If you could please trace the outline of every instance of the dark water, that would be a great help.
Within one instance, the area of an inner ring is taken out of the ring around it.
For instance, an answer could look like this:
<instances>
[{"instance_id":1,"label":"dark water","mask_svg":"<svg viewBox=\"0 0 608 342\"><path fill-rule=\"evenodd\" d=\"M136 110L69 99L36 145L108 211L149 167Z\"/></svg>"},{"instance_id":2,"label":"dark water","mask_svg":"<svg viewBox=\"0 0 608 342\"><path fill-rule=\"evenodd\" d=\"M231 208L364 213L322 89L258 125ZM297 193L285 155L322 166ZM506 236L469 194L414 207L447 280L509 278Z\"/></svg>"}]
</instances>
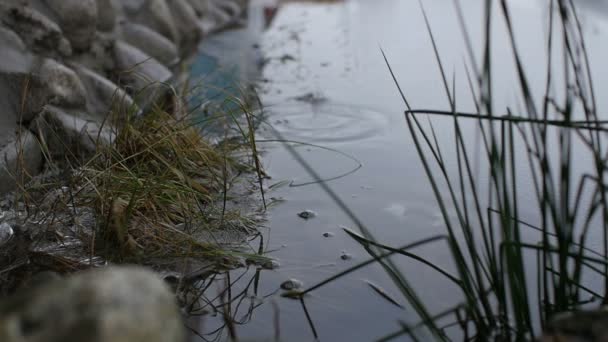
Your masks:
<instances>
[{"instance_id":1,"label":"dark water","mask_svg":"<svg viewBox=\"0 0 608 342\"><path fill-rule=\"evenodd\" d=\"M261 127L260 140L275 140L274 129L288 140L301 143L294 146L301 155L327 182L373 233L376 239L397 247L444 231L443 223L403 119L404 108L382 58L380 47L384 49L406 94L417 108L449 109L418 1L388 0L354 0L336 4L295 3L284 6L269 29L261 37L260 49L246 49L234 47L239 40L231 36L219 39L232 42L231 55L246 56L235 64L246 65L252 60L264 66L257 78L268 122L273 128ZM267 196L286 200L269 212L269 223L264 235L266 254L280 261L281 266L273 270L245 270L234 272L232 293L235 297L243 291L242 302L235 301L230 311L243 322L233 330L243 340L272 340L278 335L284 341L309 341L315 339L300 302L281 297L280 283L292 277L301 280L307 288L369 257L364 250L344 233L341 227L357 228L328 195L323 192L310 176L279 142L265 142L264 166L272 178L269 184L287 180L292 184L271 191ZM413 324L418 319L380 267L372 265L312 292L305 301L320 341L370 341L400 329L399 320ZM540 95L544 85L545 45L547 14L545 1L514 0L510 2L520 50L535 93ZM452 2L444 0L424 1L447 73L455 75L458 106L463 111L472 109L463 63L466 52ZM580 0L580 13L595 75L597 94L608 92L608 69L604 64L608 57L608 6L605 1ZM411 261L394 258L432 312L438 312L460 302L460 295L440 275ZM502 19L497 19L493 35L496 106L517 105L518 96L512 59ZM462 0L467 26L479 52L482 39L482 1ZM447 269L453 269L448 248L441 242L415 250L422 256ZM406 308L400 308L385 300L366 283L370 279ZM221 326L221 318L206 317L200 323L200 330L208 333ZM450 126L436 121L441 143L449 144ZM536 213L526 211L526 201L533 204L531 194L522 198L522 216L534 221ZM296 215L306 209L314 210L318 216L307 221ZM599 109L608 108L608 96L599 96ZM253 17L250 29L259 33L260 19ZM474 128L464 126L474 143ZM259 241L252 241L252 248L257 250Z\"/></svg>"}]
</instances>

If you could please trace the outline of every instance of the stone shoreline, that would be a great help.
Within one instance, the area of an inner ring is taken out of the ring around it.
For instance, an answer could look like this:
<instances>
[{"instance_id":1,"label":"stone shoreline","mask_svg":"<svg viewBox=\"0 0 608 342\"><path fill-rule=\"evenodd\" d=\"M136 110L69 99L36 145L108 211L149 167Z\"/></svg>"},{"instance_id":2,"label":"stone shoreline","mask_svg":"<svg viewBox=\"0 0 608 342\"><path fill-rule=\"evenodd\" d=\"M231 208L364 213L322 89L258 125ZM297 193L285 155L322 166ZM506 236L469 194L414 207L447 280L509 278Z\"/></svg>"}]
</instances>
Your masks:
<instances>
[{"instance_id":1,"label":"stone shoreline","mask_svg":"<svg viewBox=\"0 0 608 342\"><path fill-rule=\"evenodd\" d=\"M8 203L11 192L18 190L32 178L36 181L47 176L46 160L50 155L61 156L77 151L93 152L102 144L111 144L116 137L112 121L118 124L129 115L142 113L158 101L168 101L169 106L181 104L172 87L178 87L187 75L180 73L205 37L237 24L245 19L247 0L1 0L0 6L0 88L0 188L0 231L0 246L18 268L21 254L13 238L13 248L8 248L3 243L12 238L13 230L4 217L15 203ZM137 267L112 266L89 269L64 278L51 271L39 272L14 294L0 301L0 341L180 341L185 339L183 320L176 302L176 292L160 274ZM71 219L92 220L91 208L80 208ZM54 233L67 245L79 243L59 230ZM91 255L87 262L88 266L106 266L105 261ZM56 191L59 199L65 195L62 187ZM27 235L24 227L13 226L22 230L20 235ZM43 244L35 248L48 248Z\"/></svg>"},{"instance_id":2,"label":"stone shoreline","mask_svg":"<svg viewBox=\"0 0 608 342\"><path fill-rule=\"evenodd\" d=\"M195 50L202 38L242 21L247 1L241 0L5 0L0 3L0 62L0 91L3 95L0 107L0 195L15 190L20 184L43 170L44 153L63 154L66 146L92 150L99 141L112 142L113 130L106 121L109 114L121 115L147 107L168 92L169 85L178 83L180 67ZM58 131L62 139L55 139ZM43 152L42 146L50 150Z\"/></svg>"}]
</instances>

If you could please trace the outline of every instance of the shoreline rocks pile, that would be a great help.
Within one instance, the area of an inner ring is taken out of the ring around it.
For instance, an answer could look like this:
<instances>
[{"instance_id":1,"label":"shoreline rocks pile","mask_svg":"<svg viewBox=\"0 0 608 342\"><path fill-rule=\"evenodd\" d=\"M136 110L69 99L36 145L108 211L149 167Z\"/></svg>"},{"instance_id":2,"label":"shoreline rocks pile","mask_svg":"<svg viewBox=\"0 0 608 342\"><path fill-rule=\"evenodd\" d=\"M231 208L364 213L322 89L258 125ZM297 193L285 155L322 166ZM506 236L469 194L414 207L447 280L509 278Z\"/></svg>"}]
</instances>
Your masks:
<instances>
[{"instance_id":1,"label":"shoreline rocks pile","mask_svg":"<svg viewBox=\"0 0 608 342\"><path fill-rule=\"evenodd\" d=\"M166 84L176 80L180 64L195 52L199 41L207 35L239 22L247 1L235 0L3 0L0 4L0 92L3 96L0 101L0 195L16 189L19 184L42 170L43 152L61 154L61 146L79 146L90 151L101 136L102 141L112 142L112 131L106 122L108 115L125 115L129 112L137 112L167 92ZM61 141L56 141L57 132L61 133Z\"/></svg>"},{"instance_id":2,"label":"shoreline rocks pile","mask_svg":"<svg viewBox=\"0 0 608 342\"><path fill-rule=\"evenodd\" d=\"M138 113L170 92L168 84L176 84L181 77L180 69L196 51L199 42L206 36L240 22L248 1L236 0L0 0L0 142L0 196L11 197L9 193L43 171L46 156L71 153L76 149L93 152L99 143L112 143L115 130L108 121L109 115L116 123L129 114ZM64 279L52 272L39 272L14 294L0 300L0 340L9 342L42 341L136 341L157 342L182 341L185 337L183 322L174 295L157 274L138 267L104 267L78 272ZM20 258L20 244L12 243L13 248L6 248L8 241L14 242L17 231L24 236L23 227L6 224L3 210L9 204L0 204L0 248L11 257ZM55 275L48 279L35 279L47 273ZM92 257L89 265L98 266ZM62 244L70 245L65 236ZM20 265L20 260L13 260L14 265Z\"/></svg>"}]
</instances>

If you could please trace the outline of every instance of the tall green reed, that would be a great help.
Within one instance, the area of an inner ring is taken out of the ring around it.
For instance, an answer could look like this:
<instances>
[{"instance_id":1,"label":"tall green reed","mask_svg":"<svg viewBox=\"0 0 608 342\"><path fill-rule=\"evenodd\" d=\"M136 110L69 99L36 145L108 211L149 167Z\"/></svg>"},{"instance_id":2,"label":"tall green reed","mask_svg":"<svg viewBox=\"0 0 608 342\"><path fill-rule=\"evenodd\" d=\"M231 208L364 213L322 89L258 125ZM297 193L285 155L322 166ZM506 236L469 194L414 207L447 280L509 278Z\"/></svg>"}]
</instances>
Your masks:
<instances>
[{"instance_id":1,"label":"tall green reed","mask_svg":"<svg viewBox=\"0 0 608 342\"><path fill-rule=\"evenodd\" d=\"M516 40L512 14L507 0L485 0L483 24L485 32L481 61L477 60L459 0L454 1L468 56L467 77L475 108L475 112L462 112L457 109L455 80L449 81L427 14L422 11L450 110L414 110L383 51L385 62L405 105L405 121L441 213L447 233L400 248L393 248L376 241L372 234L327 184L318 183L358 227L361 233L346 232L365 248L372 258L306 289L296 296L304 303L303 295L374 262L380 263L421 321L385 336L380 340L391 340L408 334L414 341L423 327L436 340L449 340L444 327L438 324L439 319L454 317L454 323L447 326L459 326L465 340L531 340L540 335L546 323L557 313L580 309L589 303L588 297L605 299L608 294L608 238L607 234L608 214L605 174L608 155L603 142L608 122L599 119L590 63L581 23L573 0L549 0L548 23L546 84L542 98L535 98ZM435 270L460 289L462 302L443 312L432 314L402 271L388 258L394 255L405 256ZM495 23L497 12L504 20L515 69L520 107L515 115L510 107L501 113L495 103L493 91L492 28ZM412 247L446 241L455 265L455 276L412 252ZM447 117L451 118L453 142L449 150L442 148L432 122L421 117ZM533 212L538 222L526 222L530 215L523 215L520 202L526 191L522 185L532 183L533 206L527 205L525 212ZM464 128L473 119L482 144L480 152L467 141ZM574 149L591 160L591 169L585 172L576 171ZM319 175L294 151L290 151L313 178L320 179ZM588 246L591 235L601 238L602 250L597 252ZM474 164L477 157L482 157L488 174L481 177ZM603 290L598 291L596 282L587 283L590 274L601 279ZM555 64L561 69L561 78L556 75ZM530 232L539 233L539 239L532 238ZM521 168L529 170L523 180Z\"/></svg>"},{"instance_id":2,"label":"tall green reed","mask_svg":"<svg viewBox=\"0 0 608 342\"><path fill-rule=\"evenodd\" d=\"M606 202L604 176L606 158L602 142L606 122L599 121L588 55L578 14L572 0L550 0L547 51L546 89L538 108L515 37L513 21L508 2L486 0L485 5L485 38L481 64L477 63L470 38L465 28L460 2L455 1L459 19L464 32L472 73L468 75L476 109L474 113L463 113L456 110L456 89L448 80L427 15L423 13L451 111L413 110L403 91L399 89L407 108L405 115L406 122L443 217L463 296L464 328L472 327L472 334L476 339L529 340L537 336L545 323L556 313L578 309L585 303L583 293L605 298L607 293ZM519 87L519 97L523 107L516 116L508 107L505 115L500 114L494 103L493 92L492 44L493 6L498 6L506 26ZM452 117L454 142L450 154L456 158L456 177L452 176L431 122L426 127L420 120L420 115L443 115ZM476 120L482 141L482 153L488 168L487 184L480 186L471 161L475 153L465 139L462 127L465 118ZM526 223L520 215L521 164L529 169L535 196L535 213L540 221L535 224ZM575 174L573 150L577 142L582 142L593 163L592 173ZM584 284L583 272L599 272L604 282L604 293L597 293ZM599 253L591 252L586 246L591 229L602 235L603 251ZM557 84L553 66L555 54L563 54L563 84ZM530 225L540 232L540 241L527 241L524 237ZM555 87L562 87L565 94L562 99L554 94ZM529 279L532 273L538 274L537 279ZM392 70L392 76L398 86L398 81ZM535 262L530 266L530 258L536 258ZM454 210L456 219L448 213Z\"/></svg>"}]
</instances>

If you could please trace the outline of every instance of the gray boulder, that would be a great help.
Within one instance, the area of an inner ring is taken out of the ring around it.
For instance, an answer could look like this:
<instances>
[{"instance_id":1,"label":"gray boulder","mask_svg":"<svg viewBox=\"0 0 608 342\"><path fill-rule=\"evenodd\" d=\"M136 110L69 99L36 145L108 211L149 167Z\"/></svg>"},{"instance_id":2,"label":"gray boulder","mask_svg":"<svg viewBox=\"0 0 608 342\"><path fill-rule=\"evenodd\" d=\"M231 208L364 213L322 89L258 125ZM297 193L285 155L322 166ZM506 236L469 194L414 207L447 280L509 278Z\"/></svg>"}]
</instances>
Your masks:
<instances>
[{"instance_id":1,"label":"gray boulder","mask_svg":"<svg viewBox=\"0 0 608 342\"><path fill-rule=\"evenodd\" d=\"M14 74L26 74L31 70L32 66L33 56L28 52L26 47L22 40L12 31L6 28L0 26L0 46L3 46L0 50L0 59L2 62L0 65L0 94L3 94L0 98L0 146L4 146L6 142L2 140L13 135L19 120L21 92L21 88L22 84L15 80Z\"/></svg>"},{"instance_id":2,"label":"gray boulder","mask_svg":"<svg viewBox=\"0 0 608 342\"><path fill-rule=\"evenodd\" d=\"M185 340L182 321L174 297L162 280L150 271L134 267L112 267L86 271L65 279L58 279L39 284L23 291L0 304L0 340L6 342L78 342L82 341L97 342L179 342Z\"/></svg>"},{"instance_id":3,"label":"gray boulder","mask_svg":"<svg viewBox=\"0 0 608 342\"><path fill-rule=\"evenodd\" d=\"M166 37L175 44L178 44L180 40L180 36L169 7L165 0L124 0L122 2L125 15L136 22L146 26Z\"/></svg>"},{"instance_id":4,"label":"gray boulder","mask_svg":"<svg viewBox=\"0 0 608 342\"><path fill-rule=\"evenodd\" d=\"M83 108L86 102L86 92L84 87L76 73L71 69L55 60L46 58L33 70L32 75L32 94L31 98L40 97L41 101L40 106L32 109L36 111L44 105L48 104L71 108Z\"/></svg>"},{"instance_id":5,"label":"gray boulder","mask_svg":"<svg viewBox=\"0 0 608 342\"><path fill-rule=\"evenodd\" d=\"M99 146L106 146L112 143L115 138L115 134L110 124L90 115L83 111L69 110L47 105L31 124L31 129L39 135L51 153L57 157L80 158L95 152Z\"/></svg>"},{"instance_id":6,"label":"gray boulder","mask_svg":"<svg viewBox=\"0 0 608 342\"><path fill-rule=\"evenodd\" d=\"M188 51L194 50L192 48L196 46L198 41L201 39L203 33L199 23L199 19L196 15L196 12L187 0L173 0L168 2L169 7L178 31L180 39L179 44L182 55L186 55Z\"/></svg>"},{"instance_id":7,"label":"gray boulder","mask_svg":"<svg viewBox=\"0 0 608 342\"><path fill-rule=\"evenodd\" d=\"M7 121L6 118L0 115L0 193L5 193L16 189L21 185L28 181L29 177L38 174L40 170L42 162L42 154L39 142L30 132L21 128L14 122Z\"/></svg>"},{"instance_id":8,"label":"gray boulder","mask_svg":"<svg viewBox=\"0 0 608 342\"><path fill-rule=\"evenodd\" d=\"M131 13L133 14L141 10L145 4L147 0L113 0L116 2L121 3L123 8L127 13Z\"/></svg>"},{"instance_id":9,"label":"gray boulder","mask_svg":"<svg viewBox=\"0 0 608 342\"><path fill-rule=\"evenodd\" d=\"M71 43L73 48L77 50L86 50L90 45L90 43L95 34L97 26L97 19L98 13L96 0L43 0L54 13L61 28L65 35Z\"/></svg>"},{"instance_id":10,"label":"gray boulder","mask_svg":"<svg viewBox=\"0 0 608 342\"><path fill-rule=\"evenodd\" d=\"M97 30L105 32L109 32L113 31L117 20L117 16L116 9L112 0L96 0L97 4Z\"/></svg>"},{"instance_id":11,"label":"gray boulder","mask_svg":"<svg viewBox=\"0 0 608 342\"><path fill-rule=\"evenodd\" d=\"M608 309L605 305L597 309L572 312L564 312L554 315L544 327L544 331L542 337L537 341L542 342L591 342L589 341L603 342L608 341Z\"/></svg>"},{"instance_id":12,"label":"gray boulder","mask_svg":"<svg viewBox=\"0 0 608 342\"><path fill-rule=\"evenodd\" d=\"M86 103L86 93L83 85L74 71L50 58L37 58L33 63L30 70L0 72L0 92L4 97L0 102L4 115L11 115L15 122L30 122L45 105L50 104L70 108L83 108Z\"/></svg>"},{"instance_id":13,"label":"gray boulder","mask_svg":"<svg viewBox=\"0 0 608 342\"><path fill-rule=\"evenodd\" d=\"M211 33L222 29L230 25L235 21L238 9L236 3L228 0L217 1L209 0L208 11L207 18L202 18L202 24L204 29L206 33Z\"/></svg>"},{"instance_id":14,"label":"gray boulder","mask_svg":"<svg viewBox=\"0 0 608 342\"><path fill-rule=\"evenodd\" d=\"M68 40L64 37L63 33L57 23L42 13L33 8L17 4L13 4L9 1L8 3L0 3L0 21L19 35L28 47L35 53L45 55L59 55L64 57L72 55L72 48Z\"/></svg>"},{"instance_id":15,"label":"gray boulder","mask_svg":"<svg viewBox=\"0 0 608 342\"><path fill-rule=\"evenodd\" d=\"M86 89L87 95L87 111L95 117L101 122L105 120L108 114L115 115L122 117L129 111L137 112L138 110L131 97L125 91L109 80L96 72L83 66L75 66L75 69Z\"/></svg>"},{"instance_id":16,"label":"gray boulder","mask_svg":"<svg viewBox=\"0 0 608 342\"><path fill-rule=\"evenodd\" d=\"M5 27L0 26L0 46L2 46L0 53L0 72L26 72L30 70L33 58L27 49L26 45L18 35L13 31Z\"/></svg>"},{"instance_id":17,"label":"gray boulder","mask_svg":"<svg viewBox=\"0 0 608 342\"><path fill-rule=\"evenodd\" d=\"M135 47L123 41L117 41L114 48L115 60L121 83L129 87L132 94L142 100L155 98L154 94L150 94L151 91L156 93L161 83L167 82L172 76L172 72L156 60Z\"/></svg>"},{"instance_id":18,"label":"gray boulder","mask_svg":"<svg viewBox=\"0 0 608 342\"><path fill-rule=\"evenodd\" d=\"M83 65L97 72L107 76L116 68L114 61L114 43L116 38L113 34L97 31L94 38L91 43L89 49L78 54L69 59L70 63L75 63Z\"/></svg>"},{"instance_id":19,"label":"gray boulder","mask_svg":"<svg viewBox=\"0 0 608 342\"><path fill-rule=\"evenodd\" d=\"M208 10L208 5L209 7L208 1L194 0L188 0L190 6L194 9L196 16L200 18L207 14Z\"/></svg>"},{"instance_id":20,"label":"gray boulder","mask_svg":"<svg viewBox=\"0 0 608 342\"><path fill-rule=\"evenodd\" d=\"M134 46L149 55L153 57L166 66L171 66L175 64L179 61L179 56L176 45L164 36L157 32L146 26L125 21L121 25L122 38L128 43Z\"/></svg>"}]
</instances>

